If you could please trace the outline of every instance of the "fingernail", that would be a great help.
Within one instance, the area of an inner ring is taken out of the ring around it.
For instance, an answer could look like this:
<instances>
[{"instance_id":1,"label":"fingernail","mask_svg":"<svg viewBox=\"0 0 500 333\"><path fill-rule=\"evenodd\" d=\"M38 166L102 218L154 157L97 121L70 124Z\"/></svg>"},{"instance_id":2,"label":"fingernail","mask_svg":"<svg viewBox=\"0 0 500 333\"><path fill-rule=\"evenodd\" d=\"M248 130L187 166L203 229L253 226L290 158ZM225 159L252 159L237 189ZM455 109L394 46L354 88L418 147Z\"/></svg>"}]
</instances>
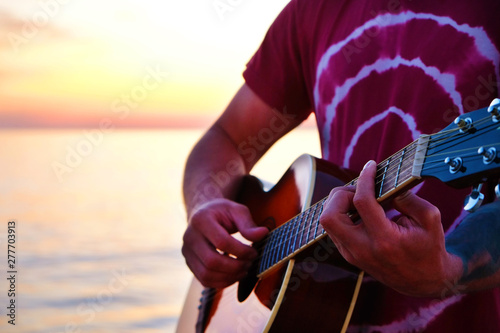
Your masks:
<instances>
[{"instance_id":1,"label":"fingernail","mask_svg":"<svg viewBox=\"0 0 500 333\"><path fill-rule=\"evenodd\" d=\"M369 167L373 162L374 164L374 161L372 160L370 160L364 165L363 170L364 170Z\"/></svg>"}]
</instances>

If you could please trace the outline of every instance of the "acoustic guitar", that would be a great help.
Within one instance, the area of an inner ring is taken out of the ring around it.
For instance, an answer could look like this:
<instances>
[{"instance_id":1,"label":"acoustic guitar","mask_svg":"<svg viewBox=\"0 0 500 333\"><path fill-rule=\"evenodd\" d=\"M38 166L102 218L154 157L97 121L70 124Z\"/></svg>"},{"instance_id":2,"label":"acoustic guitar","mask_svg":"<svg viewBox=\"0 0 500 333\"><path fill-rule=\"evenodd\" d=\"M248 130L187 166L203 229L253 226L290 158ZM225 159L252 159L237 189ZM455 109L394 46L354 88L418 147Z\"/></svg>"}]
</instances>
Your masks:
<instances>
[{"instance_id":1,"label":"acoustic guitar","mask_svg":"<svg viewBox=\"0 0 500 333\"><path fill-rule=\"evenodd\" d=\"M260 254L253 264L246 278L224 289L204 288L194 279L178 325L177 332L225 332L238 333L261 332L344 332L348 325L363 278L363 272L346 262L336 249L319 222L326 196L334 186L356 185L357 178L349 171L309 155L303 155L294 162L276 185L267 191L263 190L262 182L252 176L246 176L237 200L249 207L254 221L259 225L268 227L271 231L265 239L253 244ZM377 165L376 196L380 203L387 202L393 196L418 184L426 177L434 177L456 188L473 187L473 191L466 201L466 209L473 211L480 205L484 196L480 191L482 183L488 180L497 180L500 173L500 99L495 99L489 107L462 115L440 132L430 135L424 135Z\"/></svg>"}]
</instances>

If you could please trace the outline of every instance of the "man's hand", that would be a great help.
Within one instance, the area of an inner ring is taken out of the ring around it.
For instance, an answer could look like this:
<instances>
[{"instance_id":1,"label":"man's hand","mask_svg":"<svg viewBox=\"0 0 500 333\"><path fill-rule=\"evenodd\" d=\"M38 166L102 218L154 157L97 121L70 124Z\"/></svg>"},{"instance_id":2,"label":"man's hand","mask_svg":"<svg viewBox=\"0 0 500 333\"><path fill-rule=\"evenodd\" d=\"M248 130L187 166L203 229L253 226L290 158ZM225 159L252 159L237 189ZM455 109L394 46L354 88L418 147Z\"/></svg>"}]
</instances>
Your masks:
<instances>
[{"instance_id":1,"label":"man's hand","mask_svg":"<svg viewBox=\"0 0 500 333\"><path fill-rule=\"evenodd\" d=\"M188 226L184 236L183 252L188 265L195 275L205 286L216 287L225 287L244 277L252 259L256 257L256 251L232 237L231 234L239 231L243 237L251 241L261 240L267 233L267 229L263 227L256 227L247 208L224 198L234 198L237 194L242 177L248 174L254 165L276 141L301 123L306 115L301 117L291 114L285 117L283 112L274 109L265 102L244 83L224 112L194 147L187 160L184 175L183 192L187 215L189 219ZM255 142L264 128L274 131L271 138ZM224 181L213 178L222 173Z\"/></svg>"},{"instance_id":2,"label":"man's hand","mask_svg":"<svg viewBox=\"0 0 500 333\"><path fill-rule=\"evenodd\" d=\"M456 281L461 277L462 265L460 258L446 252L444 235L439 209L409 191L393 199L393 207L403 215L394 222L387 218L383 209L376 200L374 179L376 172L376 162L369 161L359 177L356 187L343 187L332 190L325 206L320 222L347 261L365 271L379 281L404 294L415 296L443 296L450 282ZM347 213L356 210L362 221L358 224L354 224Z\"/></svg>"},{"instance_id":3,"label":"man's hand","mask_svg":"<svg viewBox=\"0 0 500 333\"><path fill-rule=\"evenodd\" d=\"M223 288L245 277L252 262L257 256L257 251L250 246L246 245L234 238L231 234L238 232L246 239L254 242L262 239L268 232L268 228L255 226L247 207L226 199L216 199L201 206L191 216L188 227L183 237L184 243L182 250L184 256L189 267L201 283L207 287Z\"/></svg>"}]
</instances>

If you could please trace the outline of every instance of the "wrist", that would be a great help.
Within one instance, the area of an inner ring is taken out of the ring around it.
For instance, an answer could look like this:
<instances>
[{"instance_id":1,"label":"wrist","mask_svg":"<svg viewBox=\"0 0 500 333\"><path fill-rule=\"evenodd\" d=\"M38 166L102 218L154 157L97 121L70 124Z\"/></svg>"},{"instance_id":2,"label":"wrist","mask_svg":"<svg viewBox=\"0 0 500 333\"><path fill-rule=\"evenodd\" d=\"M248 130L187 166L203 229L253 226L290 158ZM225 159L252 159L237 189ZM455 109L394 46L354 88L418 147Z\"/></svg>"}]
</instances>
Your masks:
<instances>
[{"instance_id":1,"label":"wrist","mask_svg":"<svg viewBox=\"0 0 500 333\"><path fill-rule=\"evenodd\" d=\"M442 286L437 296L443 298L459 294L465 292L465 286L461 284L461 280L463 276L464 272L464 264L462 258L454 253L446 252L446 256L444 264L444 278Z\"/></svg>"}]
</instances>

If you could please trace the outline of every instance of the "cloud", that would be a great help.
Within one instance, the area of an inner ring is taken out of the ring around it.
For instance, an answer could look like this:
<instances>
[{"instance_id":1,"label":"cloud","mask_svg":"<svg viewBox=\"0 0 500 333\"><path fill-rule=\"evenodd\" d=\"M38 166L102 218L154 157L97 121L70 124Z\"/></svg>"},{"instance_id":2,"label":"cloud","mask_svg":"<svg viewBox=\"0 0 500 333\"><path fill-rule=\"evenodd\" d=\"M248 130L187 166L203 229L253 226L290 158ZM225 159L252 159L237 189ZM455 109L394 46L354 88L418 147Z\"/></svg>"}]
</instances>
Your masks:
<instances>
[{"instance_id":1,"label":"cloud","mask_svg":"<svg viewBox=\"0 0 500 333\"><path fill-rule=\"evenodd\" d=\"M42 10L41 8L34 12L32 16L27 19L23 19L16 15L11 10L4 8L0 8L0 50L4 50L9 49L15 52L19 51L24 47L36 41L50 42L58 42L71 40L72 36L66 31L53 23L54 19L50 12Z\"/></svg>"}]
</instances>

